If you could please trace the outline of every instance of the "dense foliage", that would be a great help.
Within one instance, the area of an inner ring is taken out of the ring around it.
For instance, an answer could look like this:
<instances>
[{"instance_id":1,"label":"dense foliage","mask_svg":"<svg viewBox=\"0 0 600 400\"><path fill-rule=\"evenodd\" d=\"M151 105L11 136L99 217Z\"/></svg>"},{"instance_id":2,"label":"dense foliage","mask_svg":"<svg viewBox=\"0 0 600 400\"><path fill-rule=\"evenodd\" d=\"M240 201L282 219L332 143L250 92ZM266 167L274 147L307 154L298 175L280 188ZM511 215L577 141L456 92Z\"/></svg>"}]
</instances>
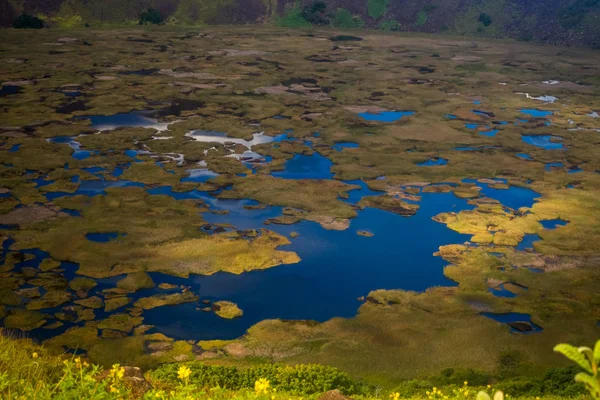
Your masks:
<instances>
[{"instance_id":1,"label":"dense foliage","mask_svg":"<svg viewBox=\"0 0 600 400\"><path fill-rule=\"evenodd\" d=\"M369 393L371 389L368 385L356 381L346 374L333 367L321 365L306 365L288 366L277 364L270 364L260 365L246 369L234 367L205 365L199 362L193 362L185 365L192 371L189 377L190 383L207 388L216 387L216 386L235 390L252 388L257 380L261 378L267 379L276 390L302 395L321 393L333 389L337 389L348 395ZM177 382L180 364L167 364L151 372L152 379L167 382Z\"/></svg>"},{"instance_id":2,"label":"dense foliage","mask_svg":"<svg viewBox=\"0 0 600 400\"><path fill-rule=\"evenodd\" d=\"M305 20L313 25L327 25L330 23L330 19L326 12L327 8L327 4L321 0L317 0L308 5L304 7L302 12L302 16Z\"/></svg>"},{"instance_id":3,"label":"dense foliage","mask_svg":"<svg viewBox=\"0 0 600 400\"><path fill-rule=\"evenodd\" d=\"M482 23L483 25L487 27L487 26L491 25L492 21L492 19L489 15L485 13L481 13L479 16L478 21Z\"/></svg>"},{"instance_id":4,"label":"dense foliage","mask_svg":"<svg viewBox=\"0 0 600 400\"><path fill-rule=\"evenodd\" d=\"M347 9L339 8L335 13L332 19L332 26L336 27L348 29L356 28L360 28L364 26L364 22L359 16L355 16L351 14Z\"/></svg>"},{"instance_id":5,"label":"dense foliage","mask_svg":"<svg viewBox=\"0 0 600 400\"><path fill-rule=\"evenodd\" d=\"M377 19L383 16L387 10L389 0L368 0L367 7L368 5L368 15L372 18Z\"/></svg>"},{"instance_id":6,"label":"dense foliage","mask_svg":"<svg viewBox=\"0 0 600 400\"><path fill-rule=\"evenodd\" d=\"M157 10L150 8L140 14L139 23L140 25L151 24L159 24L163 22L163 19L161 13Z\"/></svg>"},{"instance_id":7,"label":"dense foliage","mask_svg":"<svg viewBox=\"0 0 600 400\"><path fill-rule=\"evenodd\" d=\"M180 400L187 399L234 400L299 400L316 398L326 391L337 389L343 393L364 400L376 400L405 398L435 400L464 400L487 399L490 394L496 392L496 397L500 397L499 390L510 393L510 398L567 399L581 397L585 383L592 394L598 384L598 362L600 358L600 340L594 350L584 347L577 348L567 345L556 346L558 350L577 363L578 367L550 369L541 380L517 377L490 386L495 377L479 371L446 369L438 376L423 380L406 381L390 392L383 392L370 385L355 380L345 373L335 368L321 365L301 365L263 364L243 369L229 366L207 365L198 362L166 364L146 374L152 386L139 377L132 379L127 369L117 364L107 371L78 356L54 354L29 340L17 340L4 336L0 333L0 397L4 399L135 399L139 398ZM595 393L596 400L600 393Z\"/></svg>"},{"instance_id":8,"label":"dense foliage","mask_svg":"<svg viewBox=\"0 0 600 400\"><path fill-rule=\"evenodd\" d=\"M44 27L43 21L39 18L35 16L23 13L15 19L13 23L13 27L17 29L40 29Z\"/></svg>"}]
</instances>

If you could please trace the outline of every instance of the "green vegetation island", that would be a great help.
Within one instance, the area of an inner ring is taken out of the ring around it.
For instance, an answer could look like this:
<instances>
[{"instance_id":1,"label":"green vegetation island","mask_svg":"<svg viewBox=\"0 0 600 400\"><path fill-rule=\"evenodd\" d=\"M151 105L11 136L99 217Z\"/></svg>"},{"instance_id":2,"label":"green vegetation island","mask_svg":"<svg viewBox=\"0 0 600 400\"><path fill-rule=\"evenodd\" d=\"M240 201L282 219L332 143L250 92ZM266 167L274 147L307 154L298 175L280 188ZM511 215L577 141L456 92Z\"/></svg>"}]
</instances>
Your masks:
<instances>
[{"instance_id":1,"label":"green vegetation island","mask_svg":"<svg viewBox=\"0 0 600 400\"><path fill-rule=\"evenodd\" d=\"M348 0L332 1L150 0L144 1L8 0L0 9L0 399L398 400L600 399L600 1L471 1Z\"/></svg>"}]
</instances>

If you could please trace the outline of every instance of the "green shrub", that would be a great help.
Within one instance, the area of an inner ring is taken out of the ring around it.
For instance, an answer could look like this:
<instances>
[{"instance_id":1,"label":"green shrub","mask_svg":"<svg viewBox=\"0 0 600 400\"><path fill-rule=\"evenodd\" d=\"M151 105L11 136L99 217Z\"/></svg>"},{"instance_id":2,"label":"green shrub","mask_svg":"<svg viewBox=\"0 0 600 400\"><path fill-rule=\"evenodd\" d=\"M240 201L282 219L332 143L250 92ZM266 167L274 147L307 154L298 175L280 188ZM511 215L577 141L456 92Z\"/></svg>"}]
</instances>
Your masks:
<instances>
[{"instance_id":1,"label":"green shrub","mask_svg":"<svg viewBox=\"0 0 600 400\"><path fill-rule=\"evenodd\" d=\"M388 5L390 0L368 0L367 6L368 10L368 15L372 18L377 19L383 16L387 10Z\"/></svg>"},{"instance_id":2,"label":"green shrub","mask_svg":"<svg viewBox=\"0 0 600 400\"><path fill-rule=\"evenodd\" d=\"M485 13L480 13L478 20L480 22L486 27L490 26L492 23L492 17Z\"/></svg>"},{"instance_id":3,"label":"green shrub","mask_svg":"<svg viewBox=\"0 0 600 400\"><path fill-rule=\"evenodd\" d=\"M427 22L428 18L428 16L426 12L424 11L420 11L417 17L416 23L414 23L418 26L421 26L425 24Z\"/></svg>"},{"instance_id":4,"label":"green shrub","mask_svg":"<svg viewBox=\"0 0 600 400\"><path fill-rule=\"evenodd\" d=\"M558 14L558 19L559 23L562 27L566 29L570 29L578 25L585 17L585 16L590 9L600 4L600 0L577 0L569 5L563 7L559 9Z\"/></svg>"},{"instance_id":5,"label":"green shrub","mask_svg":"<svg viewBox=\"0 0 600 400\"><path fill-rule=\"evenodd\" d=\"M490 380L490 375L481 371L477 371L472 369L455 369L449 368L442 371L440 375L440 378L436 379L438 385L442 386L455 385L462 385L464 381L469 382L469 385L476 386L486 386Z\"/></svg>"},{"instance_id":6,"label":"green shrub","mask_svg":"<svg viewBox=\"0 0 600 400\"><path fill-rule=\"evenodd\" d=\"M250 389L254 387L256 381L260 379L267 379L273 387L280 391L296 394L308 395L323 392L334 389L338 389L347 395L358 394L369 392L369 387L353 380L349 375L332 367L320 365L307 365L287 366L279 364L267 364L245 369L241 369L234 367L206 365L196 362L185 364L191 371L189 379L190 384L203 388L222 387L231 390ZM178 383L178 371L182 364L168 364L158 368L150 373L152 379L173 384Z\"/></svg>"},{"instance_id":7,"label":"green shrub","mask_svg":"<svg viewBox=\"0 0 600 400\"><path fill-rule=\"evenodd\" d=\"M593 349L585 346L577 347L567 344L559 344L554 347L554 351L562 354L569 359L577 364L584 372L579 372L574 376L574 380L583 384L593 399L600 400L600 340L598 340Z\"/></svg>"},{"instance_id":8,"label":"green shrub","mask_svg":"<svg viewBox=\"0 0 600 400\"><path fill-rule=\"evenodd\" d=\"M40 29L44 27L43 21L39 18L35 16L28 14L23 13L19 16L13 21L13 28L20 29Z\"/></svg>"},{"instance_id":9,"label":"green shrub","mask_svg":"<svg viewBox=\"0 0 600 400\"><path fill-rule=\"evenodd\" d=\"M380 23L379 28L380 29L386 31L399 31L401 30L401 26L399 22L395 20L385 20Z\"/></svg>"},{"instance_id":10,"label":"green shrub","mask_svg":"<svg viewBox=\"0 0 600 400\"><path fill-rule=\"evenodd\" d=\"M534 379L523 377L518 377L503 381L495 385L495 389L496 388L506 393L510 393L511 396L529 396L536 397L542 394L542 386L540 381Z\"/></svg>"},{"instance_id":11,"label":"green shrub","mask_svg":"<svg viewBox=\"0 0 600 400\"><path fill-rule=\"evenodd\" d=\"M572 378L581 370L574 366L567 367L552 368L546 372L542 382L542 390L544 395L554 395L566 397L575 397L585 393L585 387Z\"/></svg>"},{"instance_id":12,"label":"green shrub","mask_svg":"<svg viewBox=\"0 0 600 400\"><path fill-rule=\"evenodd\" d=\"M327 6L326 3L320 0L314 0L311 4L304 7L302 13L302 18L309 22L310 24L315 25L328 25L330 22L329 16L326 13Z\"/></svg>"},{"instance_id":13,"label":"green shrub","mask_svg":"<svg viewBox=\"0 0 600 400\"><path fill-rule=\"evenodd\" d=\"M163 22L163 19L161 13L157 10L150 8L140 14L139 23L140 25L153 24L159 24Z\"/></svg>"},{"instance_id":14,"label":"green shrub","mask_svg":"<svg viewBox=\"0 0 600 400\"><path fill-rule=\"evenodd\" d=\"M346 9L340 8L335 13L332 20L332 25L336 27L349 29L354 28L360 28L364 26L364 21L358 15L354 16Z\"/></svg>"},{"instance_id":15,"label":"green shrub","mask_svg":"<svg viewBox=\"0 0 600 400\"><path fill-rule=\"evenodd\" d=\"M293 6L289 8L284 16L276 19L276 25L282 27L307 27L312 25L304 18L303 19L301 6L299 2L295 2Z\"/></svg>"}]
</instances>

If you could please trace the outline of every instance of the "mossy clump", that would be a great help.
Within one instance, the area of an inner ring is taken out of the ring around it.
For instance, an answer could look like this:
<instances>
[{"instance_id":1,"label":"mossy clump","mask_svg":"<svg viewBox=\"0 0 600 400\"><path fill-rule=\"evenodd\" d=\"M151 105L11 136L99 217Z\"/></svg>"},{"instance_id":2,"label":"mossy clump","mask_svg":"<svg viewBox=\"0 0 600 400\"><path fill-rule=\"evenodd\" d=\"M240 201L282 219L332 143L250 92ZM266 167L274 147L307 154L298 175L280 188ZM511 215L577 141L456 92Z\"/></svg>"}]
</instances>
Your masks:
<instances>
[{"instance_id":1,"label":"mossy clump","mask_svg":"<svg viewBox=\"0 0 600 400\"><path fill-rule=\"evenodd\" d=\"M197 301L199 297L193 293L188 291L189 292L170 294L159 294L137 300L133 305L142 309L151 309L162 306L169 305L173 305Z\"/></svg>"},{"instance_id":2,"label":"mossy clump","mask_svg":"<svg viewBox=\"0 0 600 400\"><path fill-rule=\"evenodd\" d=\"M84 307L92 308L94 309L103 307L104 303L102 299L100 297L96 296L92 296L84 299L77 300L73 303L80 305Z\"/></svg>"},{"instance_id":3,"label":"mossy clump","mask_svg":"<svg viewBox=\"0 0 600 400\"><path fill-rule=\"evenodd\" d=\"M143 321L143 317L134 317L128 314L121 313L119 314L114 314L110 316L106 319L99 322L98 327L100 329L108 329L120 331L128 333L131 332L134 327L141 325Z\"/></svg>"},{"instance_id":4,"label":"mossy clump","mask_svg":"<svg viewBox=\"0 0 600 400\"><path fill-rule=\"evenodd\" d=\"M229 301L218 301L213 303L212 308L214 310L215 314L222 318L228 319L232 319L240 317L243 315L243 311L239 308L237 304Z\"/></svg>"},{"instance_id":5,"label":"mossy clump","mask_svg":"<svg viewBox=\"0 0 600 400\"><path fill-rule=\"evenodd\" d=\"M129 274L117 282L117 288L123 289L130 292L135 292L142 289L147 289L155 287L155 284L150 275L144 272L138 272Z\"/></svg>"},{"instance_id":6,"label":"mossy clump","mask_svg":"<svg viewBox=\"0 0 600 400\"><path fill-rule=\"evenodd\" d=\"M128 304L132 301L132 299L128 297L124 296L118 296L120 297L116 297L106 298L104 302L105 306L104 311L107 312L111 312Z\"/></svg>"},{"instance_id":7,"label":"mossy clump","mask_svg":"<svg viewBox=\"0 0 600 400\"><path fill-rule=\"evenodd\" d=\"M400 199L390 195L382 195L378 196L370 196L364 197L359 201L358 205L362 208L368 207L377 208L404 216L410 216L415 214L420 207L417 205L408 203Z\"/></svg>"},{"instance_id":8,"label":"mossy clump","mask_svg":"<svg viewBox=\"0 0 600 400\"><path fill-rule=\"evenodd\" d=\"M46 292L41 298L30 301L27 305L27 309L32 310L38 310L42 309L53 308L68 302L72 300L72 295L67 291L62 290L58 289L51 289Z\"/></svg>"},{"instance_id":9,"label":"mossy clump","mask_svg":"<svg viewBox=\"0 0 600 400\"><path fill-rule=\"evenodd\" d=\"M75 278L69 282L69 288L74 291L82 291L86 292L92 289L97 286L97 282L93 279L84 277L77 277Z\"/></svg>"},{"instance_id":10,"label":"mossy clump","mask_svg":"<svg viewBox=\"0 0 600 400\"><path fill-rule=\"evenodd\" d=\"M42 313L35 311L19 309L10 310L4 320L4 327L11 329L18 329L24 331L30 331L38 328L42 326L46 323L46 318Z\"/></svg>"}]
</instances>

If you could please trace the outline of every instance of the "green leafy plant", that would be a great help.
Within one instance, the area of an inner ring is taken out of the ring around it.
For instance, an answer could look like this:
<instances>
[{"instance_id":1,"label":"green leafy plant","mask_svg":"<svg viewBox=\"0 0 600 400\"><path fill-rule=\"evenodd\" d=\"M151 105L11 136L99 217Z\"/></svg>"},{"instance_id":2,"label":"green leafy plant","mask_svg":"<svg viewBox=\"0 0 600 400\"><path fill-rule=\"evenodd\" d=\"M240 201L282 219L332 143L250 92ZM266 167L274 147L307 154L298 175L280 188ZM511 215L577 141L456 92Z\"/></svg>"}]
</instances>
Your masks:
<instances>
[{"instance_id":1,"label":"green leafy plant","mask_svg":"<svg viewBox=\"0 0 600 400\"><path fill-rule=\"evenodd\" d=\"M295 2L292 6L287 8L285 15L283 17L279 17L276 21L276 25L282 27L307 27L311 26L310 22L303 18L302 14L302 10L300 2Z\"/></svg>"},{"instance_id":2,"label":"green leafy plant","mask_svg":"<svg viewBox=\"0 0 600 400\"><path fill-rule=\"evenodd\" d=\"M158 24L162 23L163 19L161 13L157 10L150 8L140 14L139 23L140 25L153 24Z\"/></svg>"},{"instance_id":3,"label":"green leafy plant","mask_svg":"<svg viewBox=\"0 0 600 400\"><path fill-rule=\"evenodd\" d=\"M383 16L387 10L388 5L390 0L368 0L367 7L368 14L372 19L377 19Z\"/></svg>"},{"instance_id":4,"label":"green leafy plant","mask_svg":"<svg viewBox=\"0 0 600 400\"><path fill-rule=\"evenodd\" d=\"M415 23L417 26L421 26L425 24L427 22L428 18L428 16L426 12L421 10L417 16L417 19Z\"/></svg>"},{"instance_id":5,"label":"green leafy plant","mask_svg":"<svg viewBox=\"0 0 600 400\"><path fill-rule=\"evenodd\" d=\"M336 27L343 28L349 28L347 29L356 28L360 28L364 26L364 21L360 17L356 15L352 15L348 10L341 8L336 11L332 20L332 25Z\"/></svg>"},{"instance_id":6,"label":"green leafy plant","mask_svg":"<svg viewBox=\"0 0 600 400\"><path fill-rule=\"evenodd\" d=\"M600 377L598 373L600 364L600 340L598 340L595 345L594 349L584 346L580 347L576 347L569 344L560 344L554 347L554 351L560 353L577 364L587 372L580 372L575 375L575 380L584 384L586 388L594 399L600 400Z\"/></svg>"},{"instance_id":7,"label":"green leafy plant","mask_svg":"<svg viewBox=\"0 0 600 400\"><path fill-rule=\"evenodd\" d=\"M254 388L256 381L262 378L267 379L272 387L279 391L301 395L306 395L324 392L328 390L337 389L348 395L368 392L370 387L354 380L347 374L335 368L321 365L305 365L287 366L279 364L266 364L244 369L233 367L205 365L199 362L186 363L186 377L191 385L207 389L215 387L220 387L232 390L249 389ZM150 373L151 378L158 381L176 383L181 379L181 364L168 364L158 368Z\"/></svg>"},{"instance_id":8,"label":"green leafy plant","mask_svg":"<svg viewBox=\"0 0 600 400\"><path fill-rule=\"evenodd\" d=\"M380 23L379 28L380 29L384 31L399 31L401 30L401 26L399 22L395 20L385 20Z\"/></svg>"}]
</instances>

